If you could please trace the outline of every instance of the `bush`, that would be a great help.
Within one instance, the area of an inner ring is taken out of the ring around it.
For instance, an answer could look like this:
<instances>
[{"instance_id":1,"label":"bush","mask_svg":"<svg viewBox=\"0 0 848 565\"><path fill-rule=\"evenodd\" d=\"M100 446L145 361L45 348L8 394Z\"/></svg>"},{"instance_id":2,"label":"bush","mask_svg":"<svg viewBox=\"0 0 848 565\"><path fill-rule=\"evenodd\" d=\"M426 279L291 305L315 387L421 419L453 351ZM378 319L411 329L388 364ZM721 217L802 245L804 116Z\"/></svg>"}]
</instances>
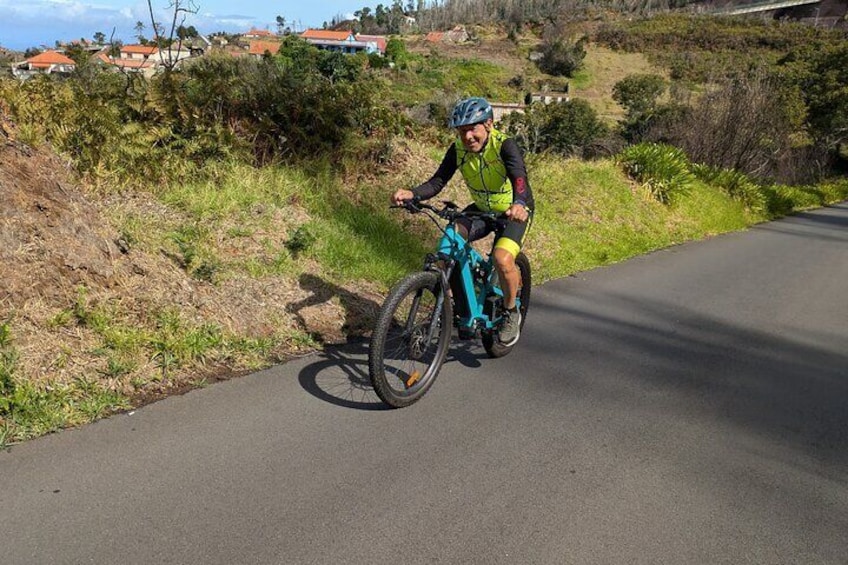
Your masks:
<instances>
[{"instance_id":1,"label":"bush","mask_svg":"<svg viewBox=\"0 0 848 565\"><path fill-rule=\"evenodd\" d=\"M659 106L659 97L666 91L666 82L661 76L653 74L630 74L613 86L612 98L627 111L624 124L624 137L631 141L638 142L649 128L651 120L657 113Z\"/></svg>"},{"instance_id":2,"label":"bush","mask_svg":"<svg viewBox=\"0 0 848 565\"><path fill-rule=\"evenodd\" d=\"M397 68L406 69L409 63L411 56L404 41L398 38L390 38L386 45L386 58L390 61L394 63Z\"/></svg>"},{"instance_id":3,"label":"bush","mask_svg":"<svg viewBox=\"0 0 848 565\"><path fill-rule=\"evenodd\" d=\"M642 143L626 148L618 157L618 161L629 176L642 184L655 199L665 204L669 204L674 198L688 193L691 189L694 178L690 171L691 165L689 160L684 152L678 148L665 144Z\"/></svg>"},{"instance_id":4,"label":"bush","mask_svg":"<svg viewBox=\"0 0 848 565\"><path fill-rule=\"evenodd\" d=\"M688 111L680 112L668 119L652 125L645 138L652 141L662 140L682 148L694 161L707 164L717 168L738 170L750 175L764 178L779 170L780 163L785 159L797 141L794 134L801 129L804 111L798 90L790 89L764 71L757 70L719 81L716 87L700 97Z\"/></svg>"},{"instance_id":5,"label":"bush","mask_svg":"<svg viewBox=\"0 0 848 565\"><path fill-rule=\"evenodd\" d=\"M524 114L513 113L507 116L503 124L504 131L514 136L525 150L534 153L549 151L565 155L581 155L598 139L607 134L607 128L600 120L592 107L585 100L577 99L569 102L548 104L536 103L527 107Z\"/></svg>"},{"instance_id":6,"label":"bush","mask_svg":"<svg viewBox=\"0 0 848 565\"><path fill-rule=\"evenodd\" d=\"M755 183L746 174L733 170L716 168L705 165L693 165L692 171L697 178L721 189L732 198L740 202L750 210L756 213L765 213L768 208L768 200L767 195L759 184Z\"/></svg>"},{"instance_id":7,"label":"bush","mask_svg":"<svg viewBox=\"0 0 848 565\"><path fill-rule=\"evenodd\" d=\"M537 64L540 70L550 75L572 77L576 71L582 68L586 54L584 46L586 42L586 38L582 38L573 44L560 39L542 44L542 55Z\"/></svg>"},{"instance_id":8,"label":"bush","mask_svg":"<svg viewBox=\"0 0 848 565\"><path fill-rule=\"evenodd\" d=\"M666 91L666 82L661 76L654 74L630 74L613 86L612 98L626 110L629 119L637 119L656 108L659 97Z\"/></svg>"},{"instance_id":9,"label":"bush","mask_svg":"<svg viewBox=\"0 0 848 565\"><path fill-rule=\"evenodd\" d=\"M807 110L807 123L809 130L820 146L831 152L838 153L841 144L848 142L848 42L844 41L833 43L816 42L798 49L780 61L782 78L794 84L803 95Z\"/></svg>"}]
</instances>

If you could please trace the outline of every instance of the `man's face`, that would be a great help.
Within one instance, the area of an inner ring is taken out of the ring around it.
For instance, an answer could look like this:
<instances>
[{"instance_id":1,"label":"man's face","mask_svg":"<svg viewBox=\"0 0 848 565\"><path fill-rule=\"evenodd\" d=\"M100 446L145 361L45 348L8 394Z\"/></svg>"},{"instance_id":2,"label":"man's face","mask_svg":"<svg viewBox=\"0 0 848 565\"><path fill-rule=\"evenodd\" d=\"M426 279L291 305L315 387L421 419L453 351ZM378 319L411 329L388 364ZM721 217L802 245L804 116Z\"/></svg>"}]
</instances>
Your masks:
<instances>
[{"instance_id":1,"label":"man's face","mask_svg":"<svg viewBox=\"0 0 848 565\"><path fill-rule=\"evenodd\" d=\"M457 132L464 146L468 151L476 153L480 152L484 147L488 138L489 132L490 122L487 122L457 127Z\"/></svg>"}]
</instances>

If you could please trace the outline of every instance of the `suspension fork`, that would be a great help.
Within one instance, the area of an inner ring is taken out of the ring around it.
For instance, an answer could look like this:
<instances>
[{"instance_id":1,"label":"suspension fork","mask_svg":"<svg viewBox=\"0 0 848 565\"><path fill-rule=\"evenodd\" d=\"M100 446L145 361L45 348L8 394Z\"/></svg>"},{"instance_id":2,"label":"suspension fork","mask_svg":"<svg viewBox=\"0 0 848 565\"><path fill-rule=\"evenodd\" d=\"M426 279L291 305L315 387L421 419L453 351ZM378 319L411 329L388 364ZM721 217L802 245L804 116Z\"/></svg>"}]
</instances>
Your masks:
<instances>
[{"instance_id":1,"label":"suspension fork","mask_svg":"<svg viewBox=\"0 0 848 565\"><path fill-rule=\"evenodd\" d=\"M427 269L437 272L440 278L440 290L437 294L436 304L434 310L435 314L431 321L428 330L426 343L430 343L433 338L441 316L441 312L448 292L450 275L455 265L455 260L444 257L440 259L445 267L438 267L436 261L428 262Z\"/></svg>"}]
</instances>

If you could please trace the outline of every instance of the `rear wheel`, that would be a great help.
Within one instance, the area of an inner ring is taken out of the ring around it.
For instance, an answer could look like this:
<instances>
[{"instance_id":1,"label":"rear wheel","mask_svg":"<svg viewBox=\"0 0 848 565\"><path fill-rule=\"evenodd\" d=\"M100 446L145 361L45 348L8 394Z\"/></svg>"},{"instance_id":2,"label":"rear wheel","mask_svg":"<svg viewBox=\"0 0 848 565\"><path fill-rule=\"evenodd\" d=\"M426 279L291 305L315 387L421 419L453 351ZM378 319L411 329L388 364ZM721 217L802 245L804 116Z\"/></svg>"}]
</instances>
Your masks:
<instances>
[{"instance_id":1,"label":"rear wheel","mask_svg":"<svg viewBox=\"0 0 848 565\"><path fill-rule=\"evenodd\" d=\"M530 264L528 259L523 253L519 253L515 260L516 267L519 271L521 281L517 295L517 297L520 303L519 310L521 314L521 325L522 329L526 320L527 312L529 308L532 283ZM482 337L482 341L485 349L489 357L496 358L502 357L510 353L517 343L510 346L506 346L500 343L497 332L486 332Z\"/></svg>"},{"instance_id":2,"label":"rear wheel","mask_svg":"<svg viewBox=\"0 0 848 565\"><path fill-rule=\"evenodd\" d=\"M445 358L450 343L452 314L449 297L444 297L439 307L438 301L443 292L437 272L419 272L406 277L392 289L384 303L371 339L369 351L369 376L376 393L384 402L393 407L405 407L420 399L434 382Z\"/></svg>"}]
</instances>

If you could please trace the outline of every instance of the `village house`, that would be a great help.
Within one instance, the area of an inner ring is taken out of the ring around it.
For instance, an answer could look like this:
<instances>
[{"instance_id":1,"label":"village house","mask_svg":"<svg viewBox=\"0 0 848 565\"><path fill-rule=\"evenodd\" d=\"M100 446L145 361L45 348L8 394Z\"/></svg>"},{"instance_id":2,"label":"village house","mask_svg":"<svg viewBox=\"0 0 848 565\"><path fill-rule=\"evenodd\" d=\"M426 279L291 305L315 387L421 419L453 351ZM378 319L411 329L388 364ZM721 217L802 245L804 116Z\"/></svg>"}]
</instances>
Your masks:
<instances>
[{"instance_id":1,"label":"village house","mask_svg":"<svg viewBox=\"0 0 848 565\"><path fill-rule=\"evenodd\" d=\"M387 39L385 36L373 35L357 34L355 37L357 41L361 41L365 42L369 44L373 43L376 48L377 52L381 54L385 54L387 43Z\"/></svg>"},{"instance_id":2,"label":"village house","mask_svg":"<svg viewBox=\"0 0 848 565\"><path fill-rule=\"evenodd\" d=\"M244 38L250 40L267 40L272 39L277 37L276 34L268 30L262 30L254 28L242 35Z\"/></svg>"},{"instance_id":3,"label":"village house","mask_svg":"<svg viewBox=\"0 0 848 565\"><path fill-rule=\"evenodd\" d=\"M493 121L496 123L500 122L506 115L517 112L523 114L525 111L525 105L520 103L512 103L490 102L493 110Z\"/></svg>"},{"instance_id":4,"label":"village house","mask_svg":"<svg viewBox=\"0 0 848 565\"><path fill-rule=\"evenodd\" d=\"M350 54L362 52L384 54L386 41L383 36L356 36L350 31L339 31L308 29L299 36L318 48Z\"/></svg>"},{"instance_id":5,"label":"village house","mask_svg":"<svg viewBox=\"0 0 848 565\"><path fill-rule=\"evenodd\" d=\"M249 45L249 54L256 58L261 58L267 53L274 55L280 50L281 43L276 41L251 41Z\"/></svg>"},{"instance_id":6,"label":"village house","mask_svg":"<svg viewBox=\"0 0 848 565\"><path fill-rule=\"evenodd\" d=\"M540 92L531 93L527 96L526 101L527 103L542 102L546 104L555 103L567 102L570 100L568 90L568 84L563 91L555 91L547 90Z\"/></svg>"},{"instance_id":7,"label":"village house","mask_svg":"<svg viewBox=\"0 0 848 565\"><path fill-rule=\"evenodd\" d=\"M68 74L74 71L76 67L76 63L71 59L65 55L56 51L49 50L21 62L12 64L12 74L18 78L24 80L38 74Z\"/></svg>"},{"instance_id":8,"label":"village house","mask_svg":"<svg viewBox=\"0 0 848 565\"><path fill-rule=\"evenodd\" d=\"M183 61L192 57L192 52L188 49L175 47L160 50L157 46L132 44L121 46L119 57L110 57L103 50L95 56L95 61L123 72L140 73L149 78L165 66L171 66L175 68Z\"/></svg>"}]
</instances>

